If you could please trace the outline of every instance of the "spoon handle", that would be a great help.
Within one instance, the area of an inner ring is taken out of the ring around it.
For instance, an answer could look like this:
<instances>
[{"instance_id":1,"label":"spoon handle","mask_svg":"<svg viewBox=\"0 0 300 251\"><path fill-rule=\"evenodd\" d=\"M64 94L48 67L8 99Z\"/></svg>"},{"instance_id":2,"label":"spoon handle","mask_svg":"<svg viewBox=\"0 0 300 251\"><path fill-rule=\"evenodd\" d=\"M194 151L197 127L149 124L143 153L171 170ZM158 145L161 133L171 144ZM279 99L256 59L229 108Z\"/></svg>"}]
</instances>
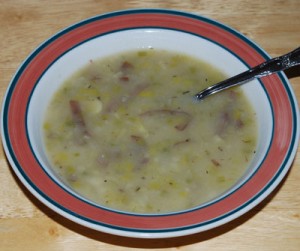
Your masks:
<instances>
[{"instance_id":1,"label":"spoon handle","mask_svg":"<svg viewBox=\"0 0 300 251\"><path fill-rule=\"evenodd\" d=\"M285 70L292 67L300 64L300 46L298 48L284 55L266 61L248 70L230 78L226 80L222 81L203 90L195 95L195 98L198 100L202 99L210 95L226 89L243 83L254 78L257 78L269 75L279 71Z\"/></svg>"}]
</instances>

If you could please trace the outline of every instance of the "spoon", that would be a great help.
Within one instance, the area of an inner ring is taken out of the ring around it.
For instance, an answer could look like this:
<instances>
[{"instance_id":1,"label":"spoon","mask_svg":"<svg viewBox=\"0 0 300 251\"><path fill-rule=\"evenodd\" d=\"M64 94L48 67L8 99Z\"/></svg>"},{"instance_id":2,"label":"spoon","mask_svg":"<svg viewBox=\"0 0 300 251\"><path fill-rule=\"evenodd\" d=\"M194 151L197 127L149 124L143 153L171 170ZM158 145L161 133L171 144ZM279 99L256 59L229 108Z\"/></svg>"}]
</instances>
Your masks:
<instances>
[{"instance_id":1,"label":"spoon","mask_svg":"<svg viewBox=\"0 0 300 251\"><path fill-rule=\"evenodd\" d=\"M297 65L300 65L300 47L284 55L274 58L268 60L248 70L230 78L213 85L201 91L195 95L196 100L201 100L210 95L221 91L237 85L242 84L255 78L259 78L265 76L281 71L285 70Z\"/></svg>"}]
</instances>

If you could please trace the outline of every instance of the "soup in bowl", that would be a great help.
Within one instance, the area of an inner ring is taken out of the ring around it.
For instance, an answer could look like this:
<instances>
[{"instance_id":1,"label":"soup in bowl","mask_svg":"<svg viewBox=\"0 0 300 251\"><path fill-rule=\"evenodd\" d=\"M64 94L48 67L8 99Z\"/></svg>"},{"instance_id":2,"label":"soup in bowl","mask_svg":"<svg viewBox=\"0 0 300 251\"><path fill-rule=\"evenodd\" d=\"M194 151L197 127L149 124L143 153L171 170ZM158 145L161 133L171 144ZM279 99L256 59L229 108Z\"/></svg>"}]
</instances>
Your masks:
<instances>
[{"instance_id":1,"label":"soup in bowl","mask_svg":"<svg viewBox=\"0 0 300 251\"><path fill-rule=\"evenodd\" d=\"M298 125L298 107L286 77L281 73L248 83L214 95L200 102L194 100L193 95L202 89L270 58L264 51L239 33L213 20L181 12L162 10L130 10L95 17L65 29L48 40L29 56L17 72L8 89L2 109L2 136L8 158L18 176L35 196L55 211L78 223L94 229L120 235L147 238L158 238L184 235L206 230L223 224L248 211L266 197L280 182L288 170L296 150L299 136Z\"/></svg>"},{"instance_id":2,"label":"soup in bowl","mask_svg":"<svg viewBox=\"0 0 300 251\"><path fill-rule=\"evenodd\" d=\"M121 53L99 60L91 59L87 66L76 73L62 85L52 99L47 109L43 127L46 153L57 175L70 187L87 198L103 206L129 212L144 213L164 213L188 209L209 201L230 189L242 177L256 152L257 132L256 115L243 92L240 88L234 88L199 103L193 99L193 95L198 90L224 79L224 75L211 66L184 54L151 48Z\"/></svg>"}]
</instances>

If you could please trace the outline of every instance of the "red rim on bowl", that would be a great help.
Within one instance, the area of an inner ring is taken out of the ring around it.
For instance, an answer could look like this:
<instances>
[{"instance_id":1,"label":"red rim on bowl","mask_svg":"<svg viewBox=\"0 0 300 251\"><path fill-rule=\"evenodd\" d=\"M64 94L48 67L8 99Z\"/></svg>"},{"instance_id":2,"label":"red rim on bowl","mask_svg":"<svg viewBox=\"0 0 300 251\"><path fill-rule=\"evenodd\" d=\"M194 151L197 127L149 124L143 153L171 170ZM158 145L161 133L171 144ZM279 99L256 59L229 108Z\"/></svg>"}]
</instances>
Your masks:
<instances>
[{"instance_id":1,"label":"red rim on bowl","mask_svg":"<svg viewBox=\"0 0 300 251\"><path fill-rule=\"evenodd\" d=\"M24 184L35 196L55 211L76 222L94 229L125 236L143 237L147 238L179 236L206 230L218 226L236 218L251 209L268 195L278 184L283 178L289 169L296 152L299 138L299 111L293 92L285 76L281 73L260 80L268 96L272 108L273 124L272 143L269 147L268 152L256 172L233 192L219 200L194 209L182 212L158 215L147 215L133 214L113 211L90 203L67 191L48 175L40 164L33 152L28 135L27 126L27 109L34 89L38 83L40 78L52 63L73 48L93 38L128 29L151 28L165 29L188 33L204 38L224 48L236 56L248 66L256 65L269 57L263 50L251 41L236 31L218 22L200 16L182 12L167 10L140 9L116 12L94 17L74 25L60 32L39 46L22 64L9 85L3 104L2 111L1 131L4 148L9 161L13 169Z\"/></svg>"}]
</instances>

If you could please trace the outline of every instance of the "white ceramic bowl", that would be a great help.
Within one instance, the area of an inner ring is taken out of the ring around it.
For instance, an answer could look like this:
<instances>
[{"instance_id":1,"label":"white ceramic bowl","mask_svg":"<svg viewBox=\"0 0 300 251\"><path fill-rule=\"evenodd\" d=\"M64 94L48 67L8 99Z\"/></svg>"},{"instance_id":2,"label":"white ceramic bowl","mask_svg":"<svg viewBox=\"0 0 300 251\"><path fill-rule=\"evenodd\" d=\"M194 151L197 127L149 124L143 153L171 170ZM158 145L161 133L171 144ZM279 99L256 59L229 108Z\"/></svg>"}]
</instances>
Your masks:
<instances>
[{"instance_id":1,"label":"white ceramic bowl","mask_svg":"<svg viewBox=\"0 0 300 251\"><path fill-rule=\"evenodd\" d=\"M146 238L158 238L180 236L203 231L227 223L248 211L270 194L286 174L296 153L299 137L299 112L295 97L286 77L281 73L250 82L242 86L257 113L259 137L257 152L244 177L229 191L212 201L193 209L175 213L152 215L135 214L107 209L93 203L81 197L58 180L51 169L45 153L42 137L42 120L47 106L53 94L64 81L76 70L86 65L88 61L131 49L148 48L167 49L189 54L212 64L230 76L241 72L269 58L267 54L257 45L238 32L218 22L192 14L168 10L139 9L116 12L91 18L74 25L58 33L42 44L25 60L16 73L7 90L2 109L1 131L4 148L11 166L24 185L41 201L58 213L78 223L93 229L119 235Z\"/></svg>"}]
</instances>

